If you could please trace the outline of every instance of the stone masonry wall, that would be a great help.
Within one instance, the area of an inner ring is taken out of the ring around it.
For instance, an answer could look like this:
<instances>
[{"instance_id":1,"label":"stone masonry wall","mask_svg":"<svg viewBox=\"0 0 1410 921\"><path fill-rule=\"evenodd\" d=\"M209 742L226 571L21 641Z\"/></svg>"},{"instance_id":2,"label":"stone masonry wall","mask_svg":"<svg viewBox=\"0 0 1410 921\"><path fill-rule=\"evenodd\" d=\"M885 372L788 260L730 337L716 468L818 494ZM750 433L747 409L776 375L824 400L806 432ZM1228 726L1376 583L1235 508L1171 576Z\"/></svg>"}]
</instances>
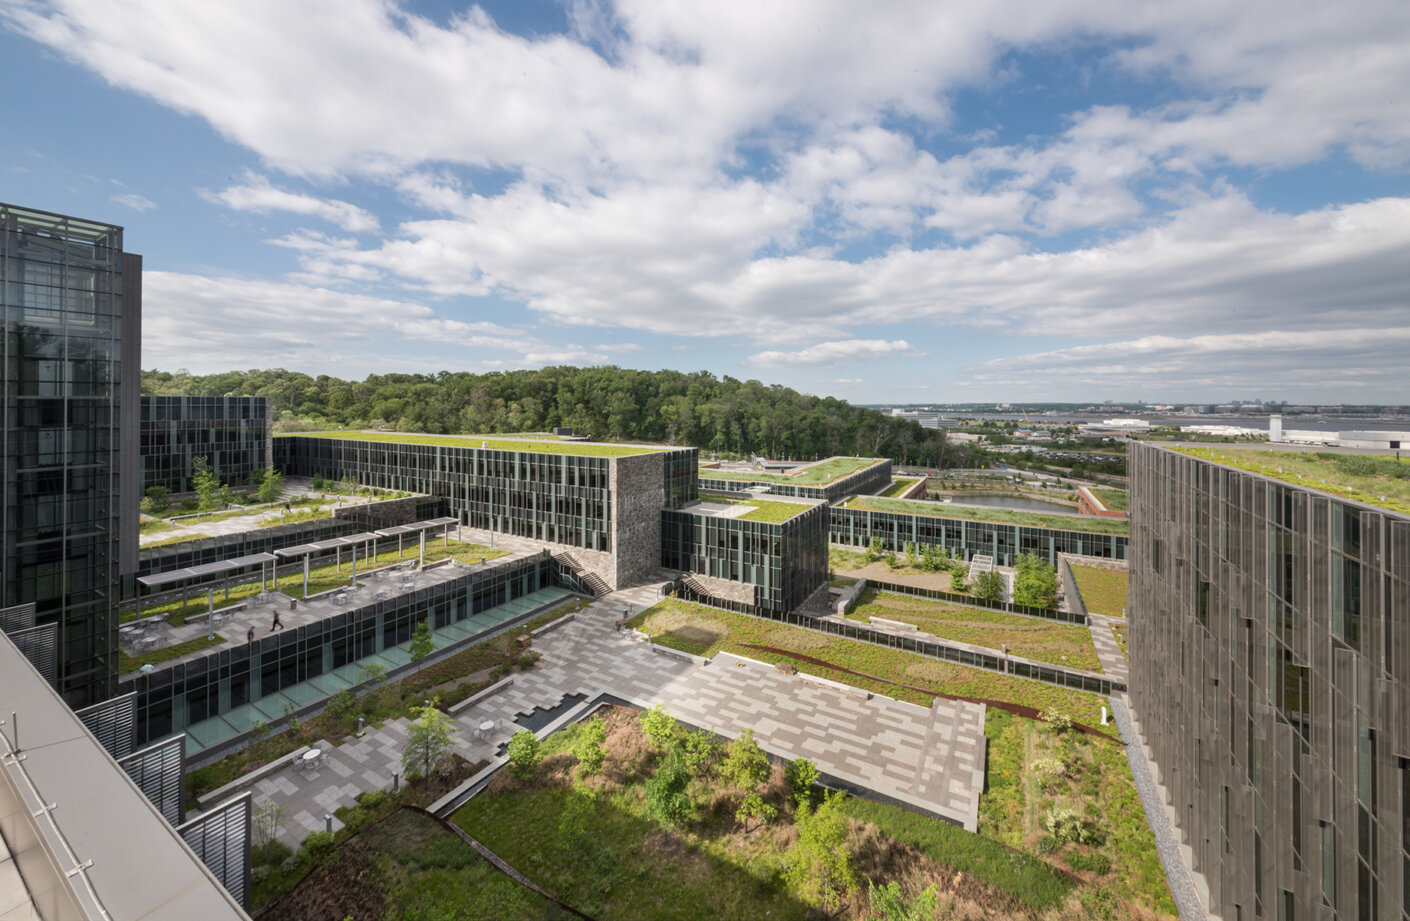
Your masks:
<instances>
[{"instance_id":1,"label":"stone masonry wall","mask_svg":"<svg viewBox=\"0 0 1410 921\"><path fill-rule=\"evenodd\" d=\"M659 567L661 554L661 511L665 503L665 459L663 453L653 453L612 459L610 471L612 547L615 557L615 571L607 581L616 589L624 588L646 577Z\"/></svg>"}]
</instances>

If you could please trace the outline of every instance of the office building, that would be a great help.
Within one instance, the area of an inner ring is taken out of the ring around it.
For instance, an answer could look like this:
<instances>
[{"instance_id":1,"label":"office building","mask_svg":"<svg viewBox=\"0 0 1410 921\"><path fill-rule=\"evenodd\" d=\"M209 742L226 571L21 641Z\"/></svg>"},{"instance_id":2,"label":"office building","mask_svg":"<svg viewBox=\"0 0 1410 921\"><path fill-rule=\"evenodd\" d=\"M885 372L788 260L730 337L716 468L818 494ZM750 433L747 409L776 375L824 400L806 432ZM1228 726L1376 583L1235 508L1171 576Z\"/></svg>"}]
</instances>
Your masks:
<instances>
[{"instance_id":1,"label":"office building","mask_svg":"<svg viewBox=\"0 0 1410 921\"><path fill-rule=\"evenodd\" d=\"M1210 912L1224 919L1368 919L1398 921L1410 917L1410 516L1388 509L1378 494L1325 486L1323 478L1285 474L1270 459L1204 456L1136 442L1130 446L1131 493L1130 646L1133 709L1165 790L1170 810ZM1332 478L1340 458L1326 454L1317 460Z\"/></svg>"},{"instance_id":2,"label":"office building","mask_svg":"<svg viewBox=\"0 0 1410 921\"><path fill-rule=\"evenodd\" d=\"M221 482L233 486L244 485L255 471L269 469L272 455L272 422L266 397L206 396L142 396L141 401L141 451L143 490L158 485L175 494L193 492L195 487L192 477L194 459L202 458Z\"/></svg>"},{"instance_id":3,"label":"office building","mask_svg":"<svg viewBox=\"0 0 1410 921\"><path fill-rule=\"evenodd\" d=\"M34 602L39 624L56 623L60 690L71 704L80 706L107 698L113 691L117 657L115 607L122 574L136 571L140 467L137 418L140 387L141 257L124 251L121 227L0 204L0 305L5 327L3 416L4 462L3 530L0 534L0 556L4 569L4 607Z\"/></svg>"}]
</instances>

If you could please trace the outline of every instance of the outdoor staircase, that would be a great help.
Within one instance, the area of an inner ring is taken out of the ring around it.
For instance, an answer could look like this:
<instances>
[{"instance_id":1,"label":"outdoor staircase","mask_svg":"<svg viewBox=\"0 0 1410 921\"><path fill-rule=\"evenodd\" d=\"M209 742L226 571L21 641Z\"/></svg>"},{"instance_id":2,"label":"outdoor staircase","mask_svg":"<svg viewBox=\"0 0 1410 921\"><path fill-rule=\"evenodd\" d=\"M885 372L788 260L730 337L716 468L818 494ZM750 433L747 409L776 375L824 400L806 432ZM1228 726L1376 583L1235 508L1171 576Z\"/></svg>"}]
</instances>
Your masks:
<instances>
[{"instance_id":1,"label":"outdoor staircase","mask_svg":"<svg viewBox=\"0 0 1410 921\"><path fill-rule=\"evenodd\" d=\"M976 576L982 573L993 572L995 568L993 556L985 554L977 554L972 558L969 573L969 580L972 583Z\"/></svg>"},{"instance_id":2,"label":"outdoor staircase","mask_svg":"<svg viewBox=\"0 0 1410 921\"><path fill-rule=\"evenodd\" d=\"M554 553L554 559L568 571L572 573L578 583L585 592L595 598L610 594L612 590L611 586L599 575L583 566L577 559L567 552Z\"/></svg>"}]
</instances>

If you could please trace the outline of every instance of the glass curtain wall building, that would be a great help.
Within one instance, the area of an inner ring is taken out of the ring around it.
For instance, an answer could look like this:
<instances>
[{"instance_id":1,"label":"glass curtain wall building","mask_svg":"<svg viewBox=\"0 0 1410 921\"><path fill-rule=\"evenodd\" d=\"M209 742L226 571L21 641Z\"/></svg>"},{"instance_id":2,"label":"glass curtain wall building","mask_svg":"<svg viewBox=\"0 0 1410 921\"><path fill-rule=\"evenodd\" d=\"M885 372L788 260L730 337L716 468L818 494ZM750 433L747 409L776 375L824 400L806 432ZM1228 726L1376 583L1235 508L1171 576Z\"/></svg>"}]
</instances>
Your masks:
<instances>
[{"instance_id":1,"label":"glass curtain wall building","mask_svg":"<svg viewBox=\"0 0 1410 921\"><path fill-rule=\"evenodd\" d=\"M868 546L873 538L880 538L888 551L901 552L907 543L940 547L959 558L967 560L978 554L990 554L998 565L1011 566L1020 554L1035 553L1056 566L1058 553L1127 560L1129 539L1126 535L1096 533L1077 530L1061 530L998 522L990 522L833 507L829 526L831 543L860 548Z\"/></svg>"},{"instance_id":2,"label":"glass curtain wall building","mask_svg":"<svg viewBox=\"0 0 1410 921\"><path fill-rule=\"evenodd\" d=\"M1132 532L1130 657L1132 702L1183 839L1208 887L1207 906L1224 918L1399 920L1410 918L1410 517L1153 446L1133 442L1129 450Z\"/></svg>"},{"instance_id":3,"label":"glass curtain wall building","mask_svg":"<svg viewBox=\"0 0 1410 921\"><path fill-rule=\"evenodd\" d=\"M222 482L232 485L244 484L254 471L269 468L272 432L266 397L142 396L141 401L141 453L143 469L143 489L160 485L175 494L195 491L191 477L193 458L203 457Z\"/></svg>"},{"instance_id":4,"label":"glass curtain wall building","mask_svg":"<svg viewBox=\"0 0 1410 921\"><path fill-rule=\"evenodd\" d=\"M59 689L71 705L81 706L105 699L114 690L116 669L116 603L122 575L135 572L140 471L136 420L140 387L141 256L123 252L121 227L0 204L0 308L4 316L4 472L3 527L4 605L35 602L39 623L57 622L59 649Z\"/></svg>"}]
</instances>

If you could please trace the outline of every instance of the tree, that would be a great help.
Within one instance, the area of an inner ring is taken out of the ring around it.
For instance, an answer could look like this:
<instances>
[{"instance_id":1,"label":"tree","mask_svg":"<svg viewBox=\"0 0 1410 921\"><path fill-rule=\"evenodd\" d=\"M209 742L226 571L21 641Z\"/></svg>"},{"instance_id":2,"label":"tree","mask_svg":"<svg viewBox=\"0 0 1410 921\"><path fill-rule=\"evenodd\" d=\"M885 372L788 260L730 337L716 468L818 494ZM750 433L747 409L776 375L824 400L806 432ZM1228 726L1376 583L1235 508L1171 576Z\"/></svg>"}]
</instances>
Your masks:
<instances>
[{"instance_id":1,"label":"tree","mask_svg":"<svg viewBox=\"0 0 1410 921\"><path fill-rule=\"evenodd\" d=\"M798 813L798 839L785 856L784 879L790 889L801 899L830 913L838 913L857 884L857 875L846 846L847 825L840 811L841 793L827 795L815 811L804 807Z\"/></svg>"},{"instance_id":2,"label":"tree","mask_svg":"<svg viewBox=\"0 0 1410 921\"><path fill-rule=\"evenodd\" d=\"M428 620L424 619L417 624L410 641L409 648L410 660L414 662L421 661L434 650L435 646Z\"/></svg>"},{"instance_id":3,"label":"tree","mask_svg":"<svg viewBox=\"0 0 1410 921\"><path fill-rule=\"evenodd\" d=\"M639 718L643 732L647 735L653 747L659 751L665 751L669 746L675 732L676 724L674 719L663 705L657 704L641 714Z\"/></svg>"},{"instance_id":4,"label":"tree","mask_svg":"<svg viewBox=\"0 0 1410 921\"><path fill-rule=\"evenodd\" d=\"M1002 600L1004 592L1004 583L1002 575L996 571L978 573L974 581L974 595L981 600L989 602L997 602Z\"/></svg>"},{"instance_id":5,"label":"tree","mask_svg":"<svg viewBox=\"0 0 1410 921\"><path fill-rule=\"evenodd\" d=\"M356 679L358 684L367 686L368 690L374 691L380 688L385 682L387 678L387 667L376 663L369 663L361 668Z\"/></svg>"},{"instance_id":6,"label":"tree","mask_svg":"<svg viewBox=\"0 0 1410 921\"><path fill-rule=\"evenodd\" d=\"M1032 607L1049 608L1055 606L1057 591L1056 569L1042 558L1032 553L1026 553L1019 556L1016 562L1016 575L1014 591L1014 599L1016 603Z\"/></svg>"},{"instance_id":7,"label":"tree","mask_svg":"<svg viewBox=\"0 0 1410 921\"><path fill-rule=\"evenodd\" d=\"M170 489L160 485L154 485L147 488L144 498L141 503L141 512L150 515L158 515L170 508Z\"/></svg>"},{"instance_id":8,"label":"tree","mask_svg":"<svg viewBox=\"0 0 1410 921\"><path fill-rule=\"evenodd\" d=\"M721 767L721 775L733 787L746 793L756 790L768 780L771 770L769 759L755 739L753 729L746 729L728 745L725 757Z\"/></svg>"},{"instance_id":9,"label":"tree","mask_svg":"<svg viewBox=\"0 0 1410 921\"><path fill-rule=\"evenodd\" d=\"M785 776L793 792L795 802L801 806L812 802L813 788L820 776L820 772L816 764L808 759L798 758L788 764L785 769Z\"/></svg>"},{"instance_id":10,"label":"tree","mask_svg":"<svg viewBox=\"0 0 1410 921\"><path fill-rule=\"evenodd\" d=\"M886 551L884 541L879 537L873 537L870 542L865 553L865 558L868 563L878 561L885 555Z\"/></svg>"},{"instance_id":11,"label":"tree","mask_svg":"<svg viewBox=\"0 0 1410 921\"><path fill-rule=\"evenodd\" d=\"M252 833L253 843L256 848L264 847L276 839L289 815L288 811L284 806L269 800L264 800L255 808L252 818Z\"/></svg>"},{"instance_id":12,"label":"tree","mask_svg":"<svg viewBox=\"0 0 1410 921\"><path fill-rule=\"evenodd\" d=\"M966 590L966 580L963 568L959 566L956 566L951 568L950 583L951 592L962 593Z\"/></svg>"},{"instance_id":13,"label":"tree","mask_svg":"<svg viewBox=\"0 0 1410 921\"><path fill-rule=\"evenodd\" d=\"M710 733L702 731L686 732L684 739L684 755L688 769L693 776L701 776L709 770L711 764L718 755L720 746Z\"/></svg>"},{"instance_id":14,"label":"tree","mask_svg":"<svg viewBox=\"0 0 1410 921\"><path fill-rule=\"evenodd\" d=\"M203 456L192 457L192 472L191 481L193 489L198 494L201 510L208 510L214 506L216 492L220 487L219 478L210 468L207 459Z\"/></svg>"},{"instance_id":15,"label":"tree","mask_svg":"<svg viewBox=\"0 0 1410 921\"><path fill-rule=\"evenodd\" d=\"M259 501L268 503L276 501L283 496L283 475L277 470L271 469L266 471L259 485L257 496Z\"/></svg>"},{"instance_id":16,"label":"tree","mask_svg":"<svg viewBox=\"0 0 1410 921\"><path fill-rule=\"evenodd\" d=\"M572 745L572 752L577 759L580 771L585 775L593 775L601 771L606 756L605 740L606 736L604 719L599 715L581 725Z\"/></svg>"},{"instance_id":17,"label":"tree","mask_svg":"<svg viewBox=\"0 0 1410 921\"><path fill-rule=\"evenodd\" d=\"M515 776L521 779L526 779L532 775L542 757L538 738L533 732L525 729L517 732L511 738L507 746L506 752L509 759L509 770Z\"/></svg>"},{"instance_id":18,"label":"tree","mask_svg":"<svg viewBox=\"0 0 1410 921\"><path fill-rule=\"evenodd\" d=\"M905 561L906 565L913 567L917 565L918 559L914 542L907 542L904 549Z\"/></svg>"},{"instance_id":19,"label":"tree","mask_svg":"<svg viewBox=\"0 0 1410 921\"><path fill-rule=\"evenodd\" d=\"M458 732L453 721L435 706L429 705L411 708L416 717L408 726L406 743L401 758L403 770L410 780L427 777L449 758L457 741Z\"/></svg>"},{"instance_id":20,"label":"tree","mask_svg":"<svg viewBox=\"0 0 1410 921\"><path fill-rule=\"evenodd\" d=\"M736 821L740 822L746 835L750 832L749 823L750 818L758 820L761 825L770 823L777 815L777 809L765 801L756 789L747 793L740 802L735 814Z\"/></svg>"},{"instance_id":21,"label":"tree","mask_svg":"<svg viewBox=\"0 0 1410 921\"><path fill-rule=\"evenodd\" d=\"M671 746L652 776L644 785L646 816L655 819L663 828L680 827L690 818L693 805L686 791L690 780L690 773L686 765L683 750L677 746Z\"/></svg>"}]
</instances>

